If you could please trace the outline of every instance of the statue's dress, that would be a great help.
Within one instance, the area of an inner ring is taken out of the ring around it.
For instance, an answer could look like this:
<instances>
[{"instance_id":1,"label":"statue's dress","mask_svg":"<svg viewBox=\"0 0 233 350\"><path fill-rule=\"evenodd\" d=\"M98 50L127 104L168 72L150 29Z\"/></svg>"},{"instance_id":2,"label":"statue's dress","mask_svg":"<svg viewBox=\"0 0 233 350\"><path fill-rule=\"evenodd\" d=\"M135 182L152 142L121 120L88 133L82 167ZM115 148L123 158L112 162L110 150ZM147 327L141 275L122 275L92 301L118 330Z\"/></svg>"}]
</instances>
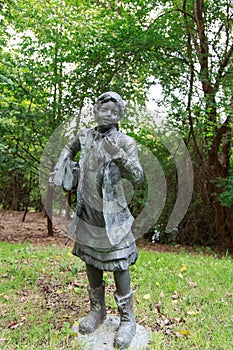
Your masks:
<instances>
[{"instance_id":1,"label":"statue's dress","mask_svg":"<svg viewBox=\"0 0 233 350\"><path fill-rule=\"evenodd\" d=\"M140 182L143 178L143 172L138 159L136 145L133 139L117 130L116 125L113 125L107 129L90 129L82 133L66 147L68 157L73 159L77 151L81 150L81 154L79 163L80 169L80 174L79 183L77 191L77 207L75 221L75 229L73 233L75 241L72 253L80 258L87 263L101 270L108 271L114 271L125 270L137 260L137 253L135 241L131 229L134 220L128 208L122 184L122 178L127 178L132 184ZM104 149L103 144L105 136L116 139L121 150L119 154L112 158Z\"/></svg>"}]
</instances>

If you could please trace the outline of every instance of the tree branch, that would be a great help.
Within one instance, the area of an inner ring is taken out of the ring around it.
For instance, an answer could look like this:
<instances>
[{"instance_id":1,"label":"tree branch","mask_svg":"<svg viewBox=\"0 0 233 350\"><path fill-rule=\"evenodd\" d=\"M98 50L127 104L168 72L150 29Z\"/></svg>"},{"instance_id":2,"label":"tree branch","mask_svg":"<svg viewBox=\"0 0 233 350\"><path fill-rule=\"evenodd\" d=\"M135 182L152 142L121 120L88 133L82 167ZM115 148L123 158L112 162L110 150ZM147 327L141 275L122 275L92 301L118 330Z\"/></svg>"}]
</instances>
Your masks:
<instances>
[{"instance_id":1,"label":"tree branch","mask_svg":"<svg viewBox=\"0 0 233 350\"><path fill-rule=\"evenodd\" d=\"M223 75L223 72L229 62L230 59L233 54L233 43L230 48L221 62L220 65L217 76L216 80L215 87L214 87L216 91L218 90L221 79Z\"/></svg>"}]
</instances>

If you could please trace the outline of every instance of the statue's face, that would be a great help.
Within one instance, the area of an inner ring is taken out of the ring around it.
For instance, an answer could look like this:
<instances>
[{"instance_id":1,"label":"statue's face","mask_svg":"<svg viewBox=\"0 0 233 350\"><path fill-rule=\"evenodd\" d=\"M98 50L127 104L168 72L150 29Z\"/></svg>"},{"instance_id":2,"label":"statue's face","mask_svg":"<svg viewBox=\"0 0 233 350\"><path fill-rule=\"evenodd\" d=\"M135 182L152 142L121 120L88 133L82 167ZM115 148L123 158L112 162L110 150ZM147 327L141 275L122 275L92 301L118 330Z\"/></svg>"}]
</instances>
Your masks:
<instances>
[{"instance_id":1,"label":"statue's face","mask_svg":"<svg viewBox=\"0 0 233 350\"><path fill-rule=\"evenodd\" d=\"M102 125L106 126L116 123L120 120L119 111L119 109L118 104L112 101L108 101L108 102L102 104L99 109L96 113L96 120L98 124L98 125Z\"/></svg>"}]
</instances>

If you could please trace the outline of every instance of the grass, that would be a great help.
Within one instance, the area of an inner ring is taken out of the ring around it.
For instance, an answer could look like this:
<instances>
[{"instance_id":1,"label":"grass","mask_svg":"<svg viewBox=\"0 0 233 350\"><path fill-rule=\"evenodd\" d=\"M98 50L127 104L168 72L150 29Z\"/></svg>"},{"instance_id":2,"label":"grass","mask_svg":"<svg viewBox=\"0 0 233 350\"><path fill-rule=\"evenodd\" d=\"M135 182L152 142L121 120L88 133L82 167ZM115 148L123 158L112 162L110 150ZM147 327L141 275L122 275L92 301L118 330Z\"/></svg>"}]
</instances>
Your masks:
<instances>
[{"instance_id":1,"label":"grass","mask_svg":"<svg viewBox=\"0 0 233 350\"><path fill-rule=\"evenodd\" d=\"M232 335L233 317L232 311L233 301L233 263L231 257L224 257L220 259L213 255L208 255L201 253L197 255L187 254L182 248L179 254L173 253L157 253L144 250L139 250L139 258L136 264L131 267L131 274L132 286L135 291L135 312L137 323L147 326L151 331L149 349L187 350L191 349L206 350L226 350L233 349ZM54 245L41 248L26 244L0 243L0 312L1 322L0 349L42 349L51 350L79 348L73 332L70 327L78 318L84 316L89 307L86 289L87 281L83 263L72 255L69 248L60 248ZM107 306L116 313L117 309L112 293L115 289L112 274L107 272L104 277L107 284Z\"/></svg>"}]
</instances>

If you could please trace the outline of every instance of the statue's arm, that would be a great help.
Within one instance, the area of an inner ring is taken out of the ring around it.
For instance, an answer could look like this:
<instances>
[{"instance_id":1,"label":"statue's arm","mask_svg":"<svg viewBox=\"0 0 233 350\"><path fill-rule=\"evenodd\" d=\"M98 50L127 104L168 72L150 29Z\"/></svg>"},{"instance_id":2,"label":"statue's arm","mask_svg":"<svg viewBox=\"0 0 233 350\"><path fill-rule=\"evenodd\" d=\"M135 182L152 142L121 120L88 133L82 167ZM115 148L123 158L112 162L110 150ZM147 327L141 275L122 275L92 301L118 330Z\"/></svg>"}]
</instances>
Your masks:
<instances>
[{"instance_id":1,"label":"statue's arm","mask_svg":"<svg viewBox=\"0 0 233 350\"><path fill-rule=\"evenodd\" d=\"M77 134L77 137L76 137L69 142L63 149L60 154L59 158L55 166L53 171L50 175L49 182L51 185L60 186L62 185L64 173L64 167L68 159L73 160L78 151L80 151L81 148L79 138Z\"/></svg>"},{"instance_id":2,"label":"statue's arm","mask_svg":"<svg viewBox=\"0 0 233 350\"><path fill-rule=\"evenodd\" d=\"M130 181L134 184L141 183L144 179L144 175L143 170L138 158L138 151L136 146L136 142L131 138L130 138L125 141L118 154L113 157L114 162L119 168L122 176Z\"/></svg>"}]
</instances>

